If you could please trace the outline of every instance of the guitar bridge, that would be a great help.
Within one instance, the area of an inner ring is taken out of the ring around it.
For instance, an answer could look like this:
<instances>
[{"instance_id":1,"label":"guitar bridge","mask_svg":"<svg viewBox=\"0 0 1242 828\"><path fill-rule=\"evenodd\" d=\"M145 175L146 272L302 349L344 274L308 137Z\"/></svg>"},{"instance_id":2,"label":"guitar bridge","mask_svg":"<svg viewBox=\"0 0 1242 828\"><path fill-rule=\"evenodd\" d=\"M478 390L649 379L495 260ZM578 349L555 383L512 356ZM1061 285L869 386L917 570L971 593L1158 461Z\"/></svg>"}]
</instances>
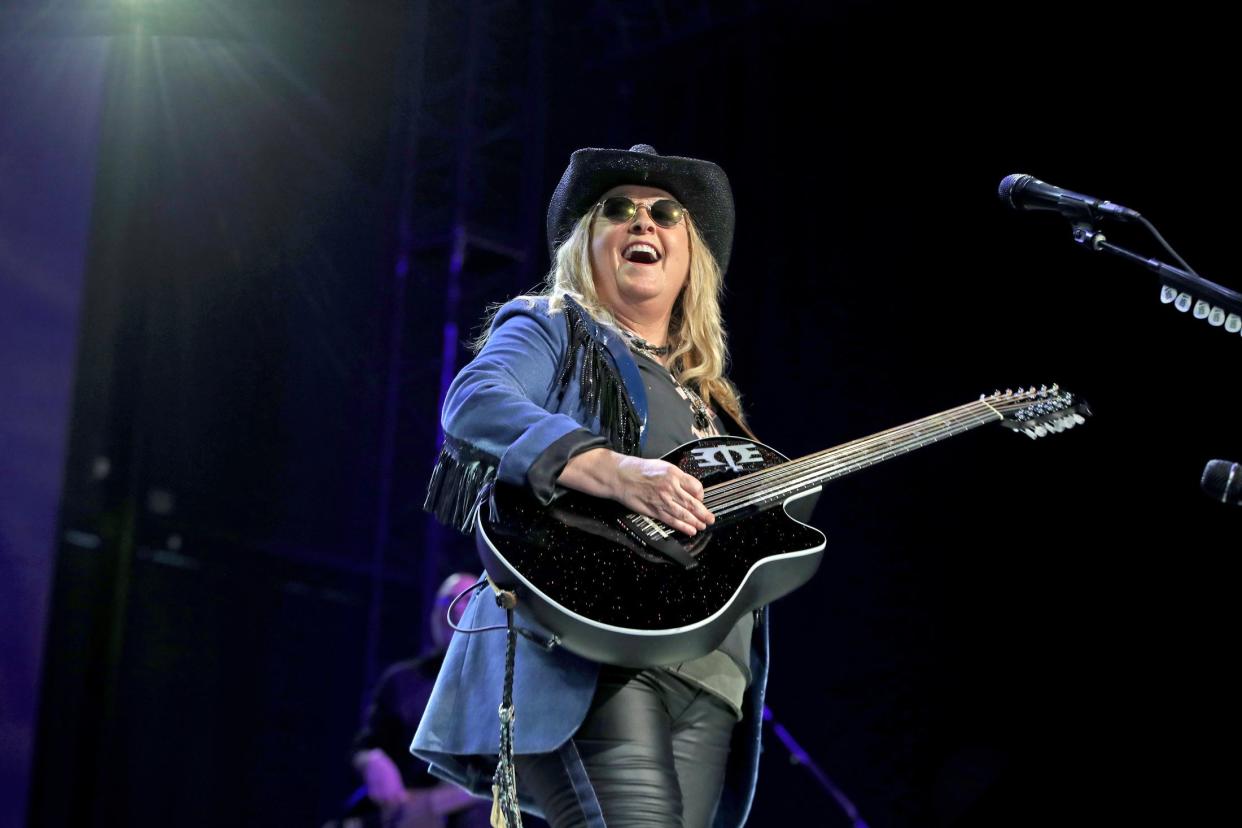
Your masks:
<instances>
[{"instance_id":1,"label":"guitar bridge","mask_svg":"<svg viewBox=\"0 0 1242 828\"><path fill-rule=\"evenodd\" d=\"M650 559L662 561L671 560L686 569L693 569L697 564L691 549L697 552L706 540L706 532L701 532L692 539L690 550L675 538L678 533L659 522L645 516L632 513L628 513L619 519L620 524L646 548L654 551L660 556L643 555Z\"/></svg>"}]
</instances>

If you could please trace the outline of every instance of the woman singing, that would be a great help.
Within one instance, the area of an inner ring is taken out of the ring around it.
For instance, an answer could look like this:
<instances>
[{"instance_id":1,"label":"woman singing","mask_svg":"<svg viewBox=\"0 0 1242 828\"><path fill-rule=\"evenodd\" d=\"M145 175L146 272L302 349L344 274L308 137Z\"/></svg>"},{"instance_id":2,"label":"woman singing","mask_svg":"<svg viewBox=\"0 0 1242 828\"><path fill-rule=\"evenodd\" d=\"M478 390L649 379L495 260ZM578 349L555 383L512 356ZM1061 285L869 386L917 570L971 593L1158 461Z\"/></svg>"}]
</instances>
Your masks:
<instances>
[{"instance_id":1,"label":"woman singing","mask_svg":"<svg viewBox=\"0 0 1242 828\"><path fill-rule=\"evenodd\" d=\"M446 441L428 492L427 507L445 522L470 532L480 489L493 479L525 487L545 505L570 489L612 500L691 536L713 524L699 480L658 458L688 441L717 434L748 434L735 388L724 374L728 351L718 303L733 236L734 204L726 174L710 161L659 155L647 144L627 150L583 149L574 152L549 206L547 229L553 264L541 294L516 298L497 310L472 362L460 371L447 394L442 419ZM748 815L757 774L762 702L767 673L767 608L743 616L716 650L681 664L641 670L604 665L519 638L513 680L515 766L522 809L544 815L553 826L741 826ZM496 763L496 715L505 673L506 639L504 634L455 635L411 749L438 775L488 796ZM505 613L485 590L472 595L462 623L469 628L505 624Z\"/></svg>"}]
</instances>

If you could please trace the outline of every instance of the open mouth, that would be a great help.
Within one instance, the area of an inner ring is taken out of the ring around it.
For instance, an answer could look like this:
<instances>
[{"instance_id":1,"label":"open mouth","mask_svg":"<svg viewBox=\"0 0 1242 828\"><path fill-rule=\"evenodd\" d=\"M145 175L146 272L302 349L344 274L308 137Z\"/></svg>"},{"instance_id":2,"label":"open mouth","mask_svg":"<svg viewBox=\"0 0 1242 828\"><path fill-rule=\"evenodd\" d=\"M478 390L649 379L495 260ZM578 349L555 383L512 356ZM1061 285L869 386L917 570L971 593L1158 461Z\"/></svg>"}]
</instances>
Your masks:
<instances>
[{"instance_id":1,"label":"open mouth","mask_svg":"<svg viewBox=\"0 0 1242 828\"><path fill-rule=\"evenodd\" d=\"M644 243L632 243L622 250L622 256L625 260L633 263L646 264L653 264L659 261L661 257L659 252L651 245Z\"/></svg>"}]
</instances>

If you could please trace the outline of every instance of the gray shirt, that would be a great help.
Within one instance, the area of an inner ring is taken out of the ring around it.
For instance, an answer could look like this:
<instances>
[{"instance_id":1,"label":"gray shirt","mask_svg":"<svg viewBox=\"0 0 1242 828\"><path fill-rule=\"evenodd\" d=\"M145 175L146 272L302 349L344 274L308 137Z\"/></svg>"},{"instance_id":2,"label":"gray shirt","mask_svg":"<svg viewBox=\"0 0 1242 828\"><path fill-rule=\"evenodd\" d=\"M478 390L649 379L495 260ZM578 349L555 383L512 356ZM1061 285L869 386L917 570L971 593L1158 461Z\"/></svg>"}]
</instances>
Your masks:
<instances>
[{"instance_id":1,"label":"gray shirt","mask_svg":"<svg viewBox=\"0 0 1242 828\"><path fill-rule=\"evenodd\" d=\"M680 386L664 366L639 350L631 350L647 391L648 411L644 458L657 458L690 441L715 434L727 434L721 419L712 411L710 428L696 430L694 408L688 391ZM717 649L699 658L664 668L724 700L733 710L738 719L742 718L741 706L745 691L751 680L750 655L754 616L747 612L735 625ZM527 475L532 486L562 489L555 481L568 461L575 455L589 449L608 445L604 438L585 429L577 429L566 434L547 448L529 469Z\"/></svg>"},{"instance_id":2,"label":"gray shirt","mask_svg":"<svg viewBox=\"0 0 1242 828\"><path fill-rule=\"evenodd\" d=\"M658 458L687 442L709 435L702 430L696 435L694 427L694 408L686 390L677 384L666 367L640 351L633 352L648 395L648 413L646 443L642 455L647 458ZM741 705L745 691L751 679L749 661L754 620L752 613L745 613L718 648L702 657L664 668L718 696L728 703L740 721L742 717ZM727 433L720 418L712 411L712 425L709 431L716 434Z\"/></svg>"}]
</instances>

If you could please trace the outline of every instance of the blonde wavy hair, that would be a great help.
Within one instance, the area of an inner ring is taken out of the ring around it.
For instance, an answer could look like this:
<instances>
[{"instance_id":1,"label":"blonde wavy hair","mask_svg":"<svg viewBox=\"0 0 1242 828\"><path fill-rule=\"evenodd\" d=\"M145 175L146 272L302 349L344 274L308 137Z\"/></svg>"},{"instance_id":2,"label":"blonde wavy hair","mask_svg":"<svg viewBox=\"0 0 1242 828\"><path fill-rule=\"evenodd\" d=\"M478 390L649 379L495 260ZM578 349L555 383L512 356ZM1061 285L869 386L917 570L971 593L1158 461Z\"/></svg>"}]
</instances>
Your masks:
<instances>
[{"instance_id":1,"label":"blonde wavy hair","mask_svg":"<svg viewBox=\"0 0 1242 828\"><path fill-rule=\"evenodd\" d=\"M672 372L680 383L695 390L707 405L724 409L754 438L742 413L740 393L725 375L728 360L727 339L720 313L720 299L723 289L723 278L719 267L688 212L684 218L689 236L690 262L688 279L673 307L669 325L670 364ZM619 330L619 324L610 310L603 306L596 291L591 260L592 228L598 205L577 220L569 235L555 250L553 263L539 292L516 297L532 303L539 298L547 297L551 313L563 310L563 295L568 294L599 322L615 330ZM471 344L476 353L482 349L490 334L492 320L503 302L488 308L482 334Z\"/></svg>"}]
</instances>

